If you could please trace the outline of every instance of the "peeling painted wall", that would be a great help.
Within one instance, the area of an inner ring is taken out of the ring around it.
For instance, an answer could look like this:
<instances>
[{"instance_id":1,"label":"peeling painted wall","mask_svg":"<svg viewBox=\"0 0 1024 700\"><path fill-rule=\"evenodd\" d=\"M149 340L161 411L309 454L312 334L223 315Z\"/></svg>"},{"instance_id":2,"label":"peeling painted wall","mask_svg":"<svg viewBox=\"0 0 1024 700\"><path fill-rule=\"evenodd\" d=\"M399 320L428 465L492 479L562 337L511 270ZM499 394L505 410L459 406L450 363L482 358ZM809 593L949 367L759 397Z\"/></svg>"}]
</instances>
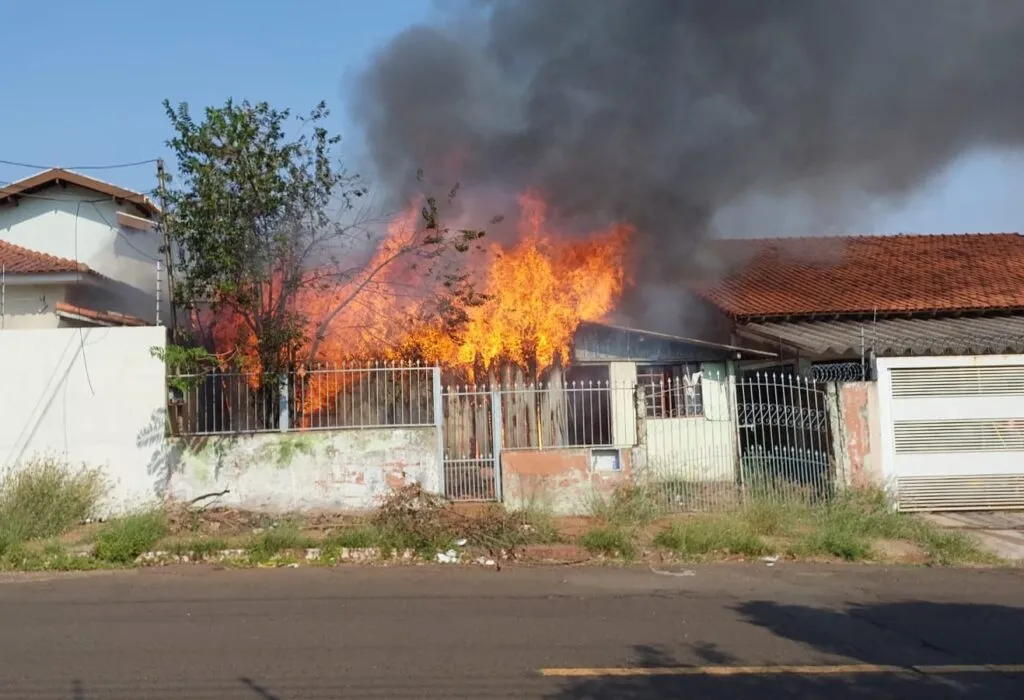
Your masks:
<instances>
[{"instance_id":1,"label":"peeling painted wall","mask_svg":"<svg viewBox=\"0 0 1024 700\"><path fill-rule=\"evenodd\" d=\"M620 484L632 481L632 449L620 450L621 467L619 471L597 471L592 464L592 451L588 449L561 449L556 450L520 450L505 452L501 455L503 498L506 505L512 509L535 507L551 511L557 515L587 515L595 494L608 497Z\"/></svg>"},{"instance_id":2,"label":"peeling painted wall","mask_svg":"<svg viewBox=\"0 0 1024 700\"><path fill-rule=\"evenodd\" d=\"M284 512L308 509L343 510L361 510L375 507L391 490L417 482L429 491L440 491L440 466L437 453L437 433L435 428L388 428L296 433L269 433L250 435L176 439L166 495L172 500L187 501L205 494L231 490L218 500L218 504L256 511Z\"/></svg>"},{"instance_id":3,"label":"peeling painted wall","mask_svg":"<svg viewBox=\"0 0 1024 700\"><path fill-rule=\"evenodd\" d=\"M856 382L839 384L839 404L841 412L840 420L841 430L834 438L842 452L839 459L848 477L847 485L856 488L883 485L884 481L881 468L880 433L877 382Z\"/></svg>"}]
</instances>

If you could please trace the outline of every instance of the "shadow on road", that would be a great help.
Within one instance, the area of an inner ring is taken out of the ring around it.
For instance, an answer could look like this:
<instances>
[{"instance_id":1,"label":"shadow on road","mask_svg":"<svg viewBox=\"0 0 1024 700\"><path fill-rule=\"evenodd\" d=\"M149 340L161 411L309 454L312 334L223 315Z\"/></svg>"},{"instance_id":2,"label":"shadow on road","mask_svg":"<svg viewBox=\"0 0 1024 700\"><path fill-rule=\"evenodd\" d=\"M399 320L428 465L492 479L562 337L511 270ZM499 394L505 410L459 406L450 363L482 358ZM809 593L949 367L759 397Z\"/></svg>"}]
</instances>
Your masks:
<instances>
[{"instance_id":1,"label":"shadow on road","mask_svg":"<svg viewBox=\"0 0 1024 700\"><path fill-rule=\"evenodd\" d=\"M838 700L844 698L891 698L899 700L919 700L975 698L986 700L1024 697L1024 673L997 672L932 674L911 670L911 666L992 665L1024 664L1024 609L991 605L945 604L918 602L851 606L842 610L756 601L739 604L734 610L749 624L769 630L775 637L807 645L807 655L784 663L821 666L827 664L899 666L908 668L902 673L813 674L761 674L592 677L567 680L559 691L546 697L550 700L612 700L698 698L705 700L739 700L793 698ZM764 659L738 659L711 643L693 644L691 657L683 661L656 647L634 647L631 666L647 668L771 665L772 648L764 649Z\"/></svg>"}]
</instances>

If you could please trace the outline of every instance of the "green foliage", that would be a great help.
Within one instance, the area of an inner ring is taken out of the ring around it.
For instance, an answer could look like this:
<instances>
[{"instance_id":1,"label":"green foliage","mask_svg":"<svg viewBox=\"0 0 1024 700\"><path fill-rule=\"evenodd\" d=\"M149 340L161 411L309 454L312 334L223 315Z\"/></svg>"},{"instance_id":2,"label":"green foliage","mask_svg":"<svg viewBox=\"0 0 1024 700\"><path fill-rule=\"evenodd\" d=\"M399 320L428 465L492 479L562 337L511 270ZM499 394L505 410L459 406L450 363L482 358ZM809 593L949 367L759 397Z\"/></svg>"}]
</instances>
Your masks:
<instances>
[{"instance_id":1,"label":"green foliage","mask_svg":"<svg viewBox=\"0 0 1024 700\"><path fill-rule=\"evenodd\" d=\"M94 550L95 557L102 561L117 564L131 564L142 554L150 550L168 532L168 525L164 512L157 510L133 514L106 522L97 534Z\"/></svg>"},{"instance_id":2,"label":"green foliage","mask_svg":"<svg viewBox=\"0 0 1024 700\"><path fill-rule=\"evenodd\" d=\"M256 103L227 101L223 107L206 109L203 120L195 121L187 104L163 103L175 133L168 143L177 158L179 185L169 190L170 232L177 254L175 290L179 302L186 306L202 300L229 307L241 316L257 340L263 370L276 374L302 340L302 322L290 302L303 283L309 258L318 244L336 228L330 218L331 204L344 211L350 209L354 199L365 195L365 188L334 165L331 151L341 138L329 134L324 125L329 113L323 102L309 113L295 137L290 136L291 111L275 109L265 102Z\"/></svg>"},{"instance_id":3,"label":"green foliage","mask_svg":"<svg viewBox=\"0 0 1024 700\"><path fill-rule=\"evenodd\" d=\"M603 522L619 526L633 526L640 527L650 524L662 513L662 509L650 490L642 486L630 484L618 487L608 496L595 492L591 496L589 506L590 514Z\"/></svg>"},{"instance_id":4,"label":"green foliage","mask_svg":"<svg viewBox=\"0 0 1024 700\"><path fill-rule=\"evenodd\" d=\"M624 528L611 525L606 525L593 528L584 533L580 540L582 546L592 553L613 557L621 557L628 560L635 558L637 554L637 549L634 533Z\"/></svg>"},{"instance_id":5,"label":"green foliage","mask_svg":"<svg viewBox=\"0 0 1024 700\"><path fill-rule=\"evenodd\" d=\"M826 520L817 528L798 538L789 549L791 553L797 556L830 556L849 561L857 561L871 557L873 552L869 538L848 523Z\"/></svg>"},{"instance_id":6,"label":"green foliage","mask_svg":"<svg viewBox=\"0 0 1024 700\"><path fill-rule=\"evenodd\" d=\"M365 524L357 526L342 528L325 538L320 545L323 558L329 561L333 561L339 558L342 549L365 549L378 546L381 539L380 532L373 526Z\"/></svg>"},{"instance_id":7,"label":"green foliage","mask_svg":"<svg viewBox=\"0 0 1024 700\"><path fill-rule=\"evenodd\" d=\"M197 537L189 540L171 542L165 547L168 552L177 556L191 556L201 558L209 557L225 550L230 549L228 543L224 540L217 538Z\"/></svg>"},{"instance_id":8,"label":"green foliage","mask_svg":"<svg viewBox=\"0 0 1024 700\"><path fill-rule=\"evenodd\" d=\"M974 563L981 564L997 564L1001 562L997 557L982 550L977 539L967 532L944 530L930 524L921 522L921 527L917 529L914 539L926 552L933 561L941 565L953 565Z\"/></svg>"},{"instance_id":9,"label":"green foliage","mask_svg":"<svg viewBox=\"0 0 1024 700\"><path fill-rule=\"evenodd\" d=\"M684 558L697 558L712 555L735 555L752 557L766 554L769 550L768 546L742 519L730 516L717 516L715 517L697 517L686 521L673 523L654 537L654 545L668 549Z\"/></svg>"},{"instance_id":10,"label":"green foliage","mask_svg":"<svg viewBox=\"0 0 1024 700\"><path fill-rule=\"evenodd\" d=\"M240 332L254 339L262 372L273 377L297 361L312 361L327 330L343 309L374 290L374 282L382 271L406 259L411 268L426 260L421 277L438 282L451 278L439 261L446 250L465 252L484 232L476 230L451 230L442 225L438 200L427 197L418 224L405 236L391 241L368 266L338 257L339 251L356 249L369 230L354 206L368 191L359 177L349 175L334 162L333 151L340 139L325 128L329 112L322 102L304 118L293 120L290 110L278 110L265 102L228 101L223 106L206 108L202 119L195 119L187 104L163 103L175 135L168 141L178 163L177 183L167 193L169 216L168 230L177 256L174 290L177 302L186 307L202 301L230 309L244 322ZM343 288L347 291L317 318L305 318L295 301L300 292L324 293ZM472 300L463 279L454 292Z\"/></svg>"},{"instance_id":11,"label":"green foliage","mask_svg":"<svg viewBox=\"0 0 1024 700\"><path fill-rule=\"evenodd\" d=\"M250 560L254 562L261 562L268 561L288 551L306 548L315 544L309 538L305 537L297 526L290 524L284 524L277 527L267 529L255 536L246 547Z\"/></svg>"},{"instance_id":12,"label":"green foliage","mask_svg":"<svg viewBox=\"0 0 1024 700\"><path fill-rule=\"evenodd\" d=\"M168 387L182 393L186 392L189 387L197 385L202 381L202 374L216 366L216 358L203 347L189 347L177 345L169 345L165 347L155 346L150 348L150 355L164 362L167 370L167 381Z\"/></svg>"},{"instance_id":13,"label":"green foliage","mask_svg":"<svg viewBox=\"0 0 1024 700\"><path fill-rule=\"evenodd\" d=\"M73 468L63 462L47 458L38 458L8 474L0 488L0 553L17 543L33 539L50 537L61 534L94 515L97 504L106 491L106 483L98 469Z\"/></svg>"}]
</instances>

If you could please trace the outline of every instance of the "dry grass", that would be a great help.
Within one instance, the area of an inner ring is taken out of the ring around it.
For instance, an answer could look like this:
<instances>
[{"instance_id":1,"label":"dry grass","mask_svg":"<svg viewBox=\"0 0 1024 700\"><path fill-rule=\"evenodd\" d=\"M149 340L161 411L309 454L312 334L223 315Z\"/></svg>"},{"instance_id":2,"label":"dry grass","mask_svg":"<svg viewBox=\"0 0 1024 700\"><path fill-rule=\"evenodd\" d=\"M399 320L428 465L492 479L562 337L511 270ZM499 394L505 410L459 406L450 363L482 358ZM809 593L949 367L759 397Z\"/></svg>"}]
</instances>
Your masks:
<instances>
[{"instance_id":1,"label":"dry grass","mask_svg":"<svg viewBox=\"0 0 1024 700\"><path fill-rule=\"evenodd\" d=\"M9 549L27 541L58 536L95 515L96 507L106 491L105 481L98 470L81 467L73 467L62 461L40 457L6 475L0 488L0 557Z\"/></svg>"}]
</instances>

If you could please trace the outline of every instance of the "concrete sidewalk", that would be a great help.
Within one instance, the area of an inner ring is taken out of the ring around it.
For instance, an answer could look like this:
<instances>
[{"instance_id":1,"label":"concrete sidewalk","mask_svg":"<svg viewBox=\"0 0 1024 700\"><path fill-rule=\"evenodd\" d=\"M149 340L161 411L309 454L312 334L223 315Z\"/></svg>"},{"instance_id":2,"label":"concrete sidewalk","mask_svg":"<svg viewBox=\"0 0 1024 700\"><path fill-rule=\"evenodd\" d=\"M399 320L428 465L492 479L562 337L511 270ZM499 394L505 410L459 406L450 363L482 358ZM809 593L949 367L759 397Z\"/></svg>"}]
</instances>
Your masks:
<instances>
[{"instance_id":1,"label":"concrete sidewalk","mask_svg":"<svg viewBox=\"0 0 1024 700\"><path fill-rule=\"evenodd\" d=\"M946 529L970 531L988 551L1010 562L1024 563L1024 511L1010 511L1008 512L942 513L929 514L924 516L929 521Z\"/></svg>"}]
</instances>

